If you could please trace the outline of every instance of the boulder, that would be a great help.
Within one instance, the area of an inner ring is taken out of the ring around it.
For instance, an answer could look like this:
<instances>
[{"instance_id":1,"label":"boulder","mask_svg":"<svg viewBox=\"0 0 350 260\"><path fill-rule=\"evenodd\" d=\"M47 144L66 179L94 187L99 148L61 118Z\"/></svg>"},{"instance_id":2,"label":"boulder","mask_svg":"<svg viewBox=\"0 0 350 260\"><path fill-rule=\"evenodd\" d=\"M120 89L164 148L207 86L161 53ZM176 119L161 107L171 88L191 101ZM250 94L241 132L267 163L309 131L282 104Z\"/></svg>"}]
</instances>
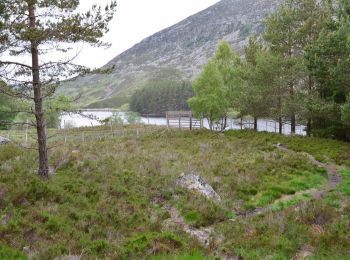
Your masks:
<instances>
[{"instance_id":1,"label":"boulder","mask_svg":"<svg viewBox=\"0 0 350 260\"><path fill-rule=\"evenodd\" d=\"M204 180L201 176L194 174L196 173L192 173L188 174L184 173L180 175L180 176L176 181L176 185L187 189L193 191L197 192L204 196L208 199L215 200L213 201L220 202L221 198L208 183L208 182Z\"/></svg>"},{"instance_id":2,"label":"boulder","mask_svg":"<svg viewBox=\"0 0 350 260\"><path fill-rule=\"evenodd\" d=\"M6 138L0 136L0 145L4 145L10 142L10 140Z\"/></svg>"}]
</instances>

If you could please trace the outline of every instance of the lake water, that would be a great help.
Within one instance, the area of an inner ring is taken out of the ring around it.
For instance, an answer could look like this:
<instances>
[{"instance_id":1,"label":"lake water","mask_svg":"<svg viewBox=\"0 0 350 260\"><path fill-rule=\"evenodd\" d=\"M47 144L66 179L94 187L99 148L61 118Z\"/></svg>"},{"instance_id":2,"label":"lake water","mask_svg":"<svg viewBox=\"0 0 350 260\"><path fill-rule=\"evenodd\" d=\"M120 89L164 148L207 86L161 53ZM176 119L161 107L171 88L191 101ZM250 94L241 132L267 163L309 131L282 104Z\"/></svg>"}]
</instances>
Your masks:
<instances>
[{"instance_id":1,"label":"lake water","mask_svg":"<svg viewBox=\"0 0 350 260\"><path fill-rule=\"evenodd\" d=\"M61 119L61 128L74 128L83 127L98 126L102 123L98 120L103 120L108 118L112 116L114 112L104 111L99 111L83 111L82 114L62 114ZM258 122L258 131L277 132L278 130L278 123L272 120L264 119L260 119ZM149 125L167 126L166 118L141 117L141 123ZM234 119L228 119L228 130L237 129L235 130L241 129L240 120ZM306 135L305 128L304 126L297 126L296 130L296 134L301 135ZM245 120L242 128L245 129L253 128L253 121ZM283 133L290 136L291 130L291 126L287 124L283 126ZM125 113L121 112L118 112L119 116L126 122ZM207 120L204 120L204 127L209 128Z\"/></svg>"}]
</instances>

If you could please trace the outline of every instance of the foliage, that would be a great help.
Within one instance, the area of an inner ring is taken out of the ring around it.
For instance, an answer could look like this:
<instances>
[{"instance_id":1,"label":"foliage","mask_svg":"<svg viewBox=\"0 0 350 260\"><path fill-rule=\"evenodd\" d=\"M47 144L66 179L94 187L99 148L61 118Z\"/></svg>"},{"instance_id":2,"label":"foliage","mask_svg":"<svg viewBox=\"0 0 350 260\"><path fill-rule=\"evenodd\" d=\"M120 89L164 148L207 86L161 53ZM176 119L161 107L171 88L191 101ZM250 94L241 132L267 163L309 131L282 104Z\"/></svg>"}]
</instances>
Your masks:
<instances>
[{"instance_id":1,"label":"foliage","mask_svg":"<svg viewBox=\"0 0 350 260\"><path fill-rule=\"evenodd\" d=\"M204 67L203 72L195 82L193 86L193 89L196 95L188 101L190 107L194 113L196 117L201 118L207 118L209 122L210 129L214 130L216 124L219 124L225 120L228 107L228 90L224 83L224 81L216 63L212 61Z\"/></svg>"},{"instance_id":2,"label":"foliage","mask_svg":"<svg viewBox=\"0 0 350 260\"><path fill-rule=\"evenodd\" d=\"M208 119L209 125L211 130L218 129L222 131L227 127L227 115L234 92L235 87L234 72L235 68L240 64L240 60L227 42L223 41L219 45L214 58L204 67L201 75L197 79L193 86L195 96L189 100L189 104L192 110L196 115L198 117Z\"/></svg>"},{"instance_id":3,"label":"foliage","mask_svg":"<svg viewBox=\"0 0 350 260\"><path fill-rule=\"evenodd\" d=\"M166 111L171 111L188 110L187 100L193 96L192 86L190 82L175 82L162 81L158 82L152 82L148 83L139 90L138 90L132 95L130 103L130 109L143 115L149 114L154 115L165 115Z\"/></svg>"},{"instance_id":4,"label":"foliage","mask_svg":"<svg viewBox=\"0 0 350 260\"><path fill-rule=\"evenodd\" d=\"M342 120L345 125L350 126L350 94L349 94L347 103L345 103L342 107Z\"/></svg>"},{"instance_id":5,"label":"foliage","mask_svg":"<svg viewBox=\"0 0 350 260\"><path fill-rule=\"evenodd\" d=\"M17 113L14 112L17 108L16 104L14 100L4 95L0 94L0 130L9 129L11 125L17 114Z\"/></svg>"},{"instance_id":6,"label":"foliage","mask_svg":"<svg viewBox=\"0 0 350 260\"><path fill-rule=\"evenodd\" d=\"M306 57L309 69L311 74L317 83L317 89L318 97L311 111L316 134L325 137L333 137L345 140L350 140L350 129L345 121L345 125L340 118L346 116L346 111L347 105L345 104L347 96L350 91L349 71L350 65L349 61L350 47L347 41L350 31L350 24L348 14L342 14L337 21L331 21L329 26L323 32L320 36L307 50Z\"/></svg>"},{"instance_id":7,"label":"foliage","mask_svg":"<svg viewBox=\"0 0 350 260\"><path fill-rule=\"evenodd\" d=\"M132 112L128 111L130 112L126 112L125 115L127 123L132 124L137 124L141 122L141 118L138 113Z\"/></svg>"}]
</instances>

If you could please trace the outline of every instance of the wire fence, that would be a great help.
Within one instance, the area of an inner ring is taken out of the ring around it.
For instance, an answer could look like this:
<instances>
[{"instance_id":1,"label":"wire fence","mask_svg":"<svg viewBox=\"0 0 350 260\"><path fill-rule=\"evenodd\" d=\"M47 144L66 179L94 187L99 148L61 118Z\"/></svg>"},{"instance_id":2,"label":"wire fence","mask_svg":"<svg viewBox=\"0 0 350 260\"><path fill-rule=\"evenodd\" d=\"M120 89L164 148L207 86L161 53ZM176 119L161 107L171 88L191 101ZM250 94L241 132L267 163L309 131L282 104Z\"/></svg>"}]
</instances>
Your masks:
<instances>
[{"instance_id":1,"label":"wire fence","mask_svg":"<svg viewBox=\"0 0 350 260\"><path fill-rule=\"evenodd\" d=\"M165 129L166 125L161 125L157 126L153 125L142 124L133 126L132 125L124 126L109 125L105 126L90 127L63 129L48 129L48 143L59 143L78 142L76 141L84 142L125 137L133 137L137 138L156 129ZM12 130L0 131L0 136L10 139L10 140L19 144L31 144L35 143L37 139L35 128L25 128L20 130ZM227 130L254 129L254 119L228 119L228 126ZM257 125L258 131L262 131L278 133L279 129L279 123L273 120L265 119L259 119ZM291 134L291 127L289 122L284 122L282 128L283 134L287 135ZM305 135L305 127L302 125L297 125L295 135Z\"/></svg>"},{"instance_id":2,"label":"wire fence","mask_svg":"<svg viewBox=\"0 0 350 260\"><path fill-rule=\"evenodd\" d=\"M101 129L97 128L87 129L88 128L76 129L70 129L52 130L54 129L48 131L48 143L60 143L65 144L71 142L85 142L115 138L133 137L137 138L148 133L153 132L155 128L146 127L118 129ZM23 145L27 145L35 143L37 138L34 128L27 130L15 130L1 131L0 136L7 138L16 143Z\"/></svg>"}]
</instances>

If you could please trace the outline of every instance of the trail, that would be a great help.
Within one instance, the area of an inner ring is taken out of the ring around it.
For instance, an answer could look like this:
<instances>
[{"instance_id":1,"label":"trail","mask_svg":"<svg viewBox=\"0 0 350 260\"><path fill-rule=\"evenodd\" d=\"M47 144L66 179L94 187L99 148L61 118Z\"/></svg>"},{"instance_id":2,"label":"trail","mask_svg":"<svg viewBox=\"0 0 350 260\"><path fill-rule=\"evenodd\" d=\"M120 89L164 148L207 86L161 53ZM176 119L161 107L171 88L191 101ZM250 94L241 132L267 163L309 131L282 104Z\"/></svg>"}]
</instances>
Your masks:
<instances>
[{"instance_id":1,"label":"trail","mask_svg":"<svg viewBox=\"0 0 350 260\"><path fill-rule=\"evenodd\" d=\"M214 229L214 225L208 227L196 228L192 227L186 223L184 219L176 208L169 205L165 205L164 208L165 209L169 212L171 217L167 220L165 221L169 223L175 224L178 226L182 227L183 230L192 237L196 239L201 245L207 248L210 246L210 242L212 241L212 237ZM218 257L222 260L238 260L243 259L239 256L237 256L226 254L218 254ZM166 222L165 225L167 224Z\"/></svg>"},{"instance_id":2,"label":"trail","mask_svg":"<svg viewBox=\"0 0 350 260\"><path fill-rule=\"evenodd\" d=\"M280 202L287 201L292 199L303 194L308 194L315 199L319 200L323 198L325 194L334 189L342 180L340 175L337 170L337 165L330 163L326 164L319 161L313 156L307 153L303 153L313 164L319 167L327 170L328 180L326 185L322 189L318 189L314 188L298 192L292 195L285 195L280 198L274 202L274 204ZM192 227L186 223L184 219L176 208L169 205L166 205L164 208L169 212L171 217L166 221L168 221L177 225L181 227L186 233L195 238L205 247L209 247L211 239L213 238L214 225L207 227L200 228L196 228ZM252 217L265 214L271 211L271 205L266 207L256 208L252 210L236 212L236 216L245 218ZM293 259L303 259L303 257L313 255L313 250L306 244L297 254ZM237 256L219 255L220 259L227 260L231 260L242 259L241 257ZM289 149L283 145L276 145L277 149L290 153L295 153L295 151Z\"/></svg>"}]
</instances>

